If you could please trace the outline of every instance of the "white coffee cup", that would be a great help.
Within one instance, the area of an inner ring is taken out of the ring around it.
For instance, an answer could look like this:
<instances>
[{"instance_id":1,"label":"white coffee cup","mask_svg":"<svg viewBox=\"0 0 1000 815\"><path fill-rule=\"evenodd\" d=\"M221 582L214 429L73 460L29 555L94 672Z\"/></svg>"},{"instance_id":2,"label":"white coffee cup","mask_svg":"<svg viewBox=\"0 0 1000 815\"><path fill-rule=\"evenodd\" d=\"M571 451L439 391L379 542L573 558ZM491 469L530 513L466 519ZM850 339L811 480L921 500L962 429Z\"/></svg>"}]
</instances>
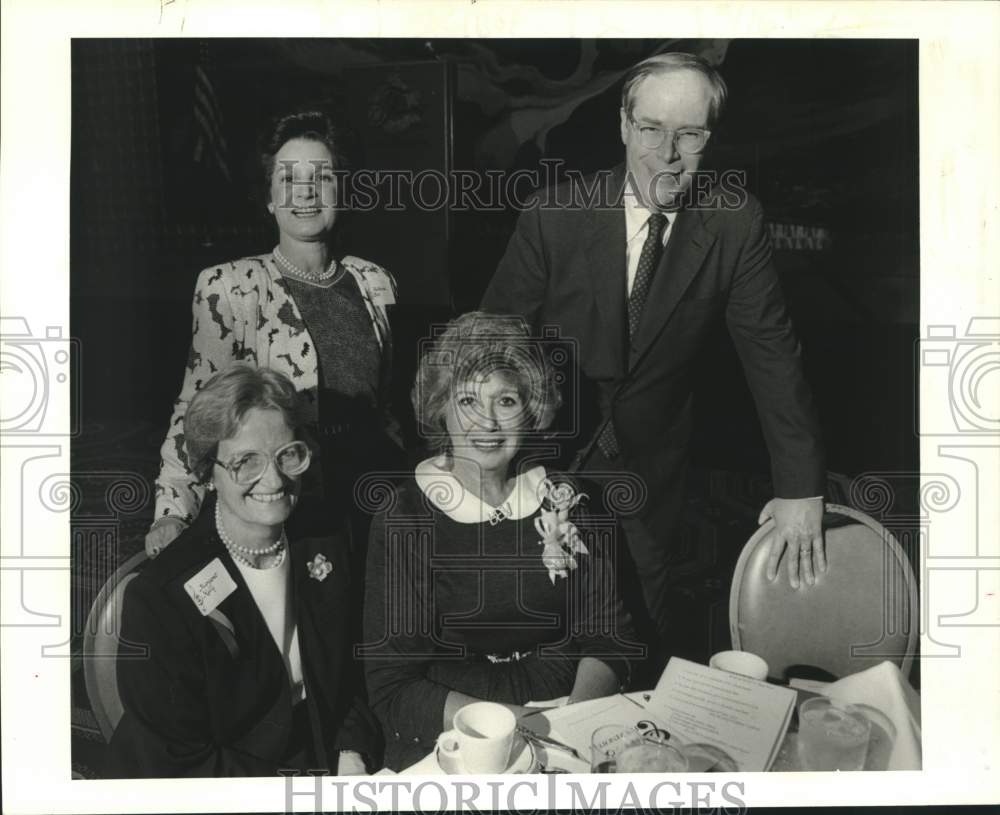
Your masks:
<instances>
[{"instance_id":1,"label":"white coffee cup","mask_svg":"<svg viewBox=\"0 0 1000 815\"><path fill-rule=\"evenodd\" d=\"M717 653L710 658L709 666L713 668L763 681L768 677L769 667L765 660L754 654L746 651L730 650Z\"/></svg>"},{"instance_id":2,"label":"white coffee cup","mask_svg":"<svg viewBox=\"0 0 1000 815\"><path fill-rule=\"evenodd\" d=\"M439 764L448 774L480 774L503 773L507 769L516 726L516 718L512 712L502 705L490 702L476 702L463 707L454 716L452 729L442 733L437 742L437 753Z\"/></svg>"}]
</instances>

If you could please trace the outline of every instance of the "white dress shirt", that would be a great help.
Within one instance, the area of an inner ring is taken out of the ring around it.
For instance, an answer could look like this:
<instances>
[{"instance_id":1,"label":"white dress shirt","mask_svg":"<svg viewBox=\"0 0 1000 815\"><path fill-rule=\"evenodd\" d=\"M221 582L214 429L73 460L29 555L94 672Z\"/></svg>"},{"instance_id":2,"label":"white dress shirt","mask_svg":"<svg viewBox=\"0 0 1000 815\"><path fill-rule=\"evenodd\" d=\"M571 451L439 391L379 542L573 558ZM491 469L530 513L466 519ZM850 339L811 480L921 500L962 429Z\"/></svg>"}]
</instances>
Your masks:
<instances>
[{"instance_id":1,"label":"white dress shirt","mask_svg":"<svg viewBox=\"0 0 1000 815\"><path fill-rule=\"evenodd\" d=\"M243 576L254 600L280 653L288 674L291 685L293 705L305 697L302 666L297 627L292 606L290 560L287 552L280 566L268 569L255 569L234 558L235 563Z\"/></svg>"}]
</instances>

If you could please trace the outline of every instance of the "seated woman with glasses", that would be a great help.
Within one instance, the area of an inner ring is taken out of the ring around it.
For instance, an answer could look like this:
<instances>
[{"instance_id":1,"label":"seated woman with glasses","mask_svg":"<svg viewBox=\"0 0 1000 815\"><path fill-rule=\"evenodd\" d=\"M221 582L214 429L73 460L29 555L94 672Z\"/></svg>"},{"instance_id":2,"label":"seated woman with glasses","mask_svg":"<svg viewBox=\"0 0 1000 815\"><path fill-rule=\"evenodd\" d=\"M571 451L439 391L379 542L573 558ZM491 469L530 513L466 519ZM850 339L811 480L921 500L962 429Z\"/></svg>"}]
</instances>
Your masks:
<instances>
[{"instance_id":1,"label":"seated woman with glasses","mask_svg":"<svg viewBox=\"0 0 1000 815\"><path fill-rule=\"evenodd\" d=\"M631 657L638 656L632 624L617 597L610 561L614 543L614 519L597 511L600 495L566 478L547 473L530 447L552 420L560 401L552 369L520 319L472 312L454 320L420 362L412 398L423 433L440 452L417 465L413 479L386 494L389 505L373 520L366 580L364 662L370 701L386 735L386 766L397 771L425 756L461 706L481 699L504 704L519 716L529 701L544 702L567 696L574 702L612 694L627 684Z\"/></svg>"},{"instance_id":2,"label":"seated woman with glasses","mask_svg":"<svg viewBox=\"0 0 1000 815\"><path fill-rule=\"evenodd\" d=\"M210 492L194 524L129 584L124 593L121 641L148 648L148 658L120 658L116 670L124 714L111 740L113 777L274 776L281 769L324 769L341 774L362 774L376 744L377 725L362 700L351 654L350 619L357 600L352 594L346 533L330 533L324 507L299 506L300 479L311 464L311 449L301 435L304 413L299 394L288 378L270 369L236 365L214 376L193 397L184 418L185 449L194 472Z\"/></svg>"}]
</instances>

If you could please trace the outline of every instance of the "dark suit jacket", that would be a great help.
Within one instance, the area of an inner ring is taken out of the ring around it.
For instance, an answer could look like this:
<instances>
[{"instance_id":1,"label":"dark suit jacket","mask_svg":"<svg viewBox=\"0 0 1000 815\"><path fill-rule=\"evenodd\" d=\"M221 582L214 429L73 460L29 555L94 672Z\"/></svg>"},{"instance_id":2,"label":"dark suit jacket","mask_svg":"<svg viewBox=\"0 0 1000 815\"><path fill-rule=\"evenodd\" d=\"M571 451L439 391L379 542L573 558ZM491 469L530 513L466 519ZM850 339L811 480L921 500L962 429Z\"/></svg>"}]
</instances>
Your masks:
<instances>
[{"instance_id":1,"label":"dark suit jacket","mask_svg":"<svg viewBox=\"0 0 1000 815\"><path fill-rule=\"evenodd\" d=\"M650 494L641 515L654 533L669 534L678 509L691 430L692 378L694 359L717 320L725 318L754 397L771 458L775 495L789 498L822 495L825 488L825 463L815 411L801 368L800 351L785 307L759 202L751 196L738 208L726 209L720 196L710 209L680 211L651 285L636 338L628 343L626 312L626 223L621 198L625 172L622 166L611 171L611 206L597 208L580 201L579 192L567 187L539 198L564 204L524 211L482 303L485 311L522 314L537 331L542 325L558 325L563 336L575 342L584 385L592 385L600 416L612 416L625 468L644 478Z\"/></svg>"},{"instance_id":2,"label":"dark suit jacket","mask_svg":"<svg viewBox=\"0 0 1000 815\"><path fill-rule=\"evenodd\" d=\"M119 659L118 680L125 713L111 740L111 768L113 777L234 776L274 776L288 753L293 713L288 674L279 652L243 578L215 532L213 499L206 502L196 522L128 585L124 595L122 636L126 642L149 645L148 659ZM311 534L318 527L309 520L307 507L299 505L286 524L294 600L310 724L314 737L313 752L321 766L335 772L339 749L351 749L370 756L377 750L377 724L361 697L363 681L351 658L350 618L358 609L359 597L353 597L348 562L348 540L343 535ZM182 584L217 557L238 587L217 607L231 623L238 654L234 654L215 624L199 612ZM334 568L323 581L310 578L308 563L318 554L324 554Z\"/></svg>"}]
</instances>

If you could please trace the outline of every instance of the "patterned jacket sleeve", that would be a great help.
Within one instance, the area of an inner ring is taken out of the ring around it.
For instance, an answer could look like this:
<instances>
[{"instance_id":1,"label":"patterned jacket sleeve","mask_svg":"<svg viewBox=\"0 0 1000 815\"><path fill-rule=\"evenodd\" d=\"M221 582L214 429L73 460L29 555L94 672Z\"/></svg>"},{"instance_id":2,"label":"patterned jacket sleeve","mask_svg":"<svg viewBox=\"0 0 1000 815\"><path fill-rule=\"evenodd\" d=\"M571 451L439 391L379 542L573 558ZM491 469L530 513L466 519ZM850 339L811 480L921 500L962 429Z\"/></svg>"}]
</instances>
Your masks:
<instances>
[{"instance_id":1,"label":"patterned jacket sleeve","mask_svg":"<svg viewBox=\"0 0 1000 815\"><path fill-rule=\"evenodd\" d=\"M240 356L240 341L237 336L238 323L227 287L223 267L215 266L201 272L196 283L192 306L192 340L181 390L176 400L164 443L161 448L161 467L156 483L155 521L168 515L190 523L199 511L205 491L188 468L184 444L183 422L189 401L207 380Z\"/></svg>"}]
</instances>

